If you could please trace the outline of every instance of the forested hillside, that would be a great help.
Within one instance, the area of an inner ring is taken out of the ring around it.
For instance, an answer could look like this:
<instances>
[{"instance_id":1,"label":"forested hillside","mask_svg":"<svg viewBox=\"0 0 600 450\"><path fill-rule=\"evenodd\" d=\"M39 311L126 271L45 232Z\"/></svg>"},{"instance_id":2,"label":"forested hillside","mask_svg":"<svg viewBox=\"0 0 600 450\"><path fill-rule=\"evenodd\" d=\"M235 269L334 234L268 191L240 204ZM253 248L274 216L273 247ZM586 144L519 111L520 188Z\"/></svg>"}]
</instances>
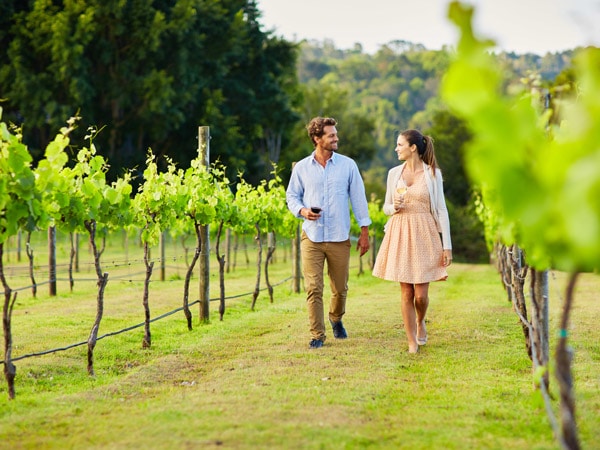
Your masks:
<instances>
[{"instance_id":1,"label":"forested hillside","mask_svg":"<svg viewBox=\"0 0 600 450\"><path fill-rule=\"evenodd\" d=\"M336 49L330 41L311 41L302 43L297 65L298 79L304 89L316 97L320 90L323 95L321 108L342 106L372 122L376 149L374 158L364 161L368 167L381 164L387 165L395 164L395 156L392 152L396 133L401 129L413 126L426 129L435 125L435 118L439 111L446 109L439 98L439 86L453 55L453 49L430 50L421 45L403 41L390 42L373 55L362 52L360 46L353 50ZM531 54L500 53L496 56L505 69L506 89L527 89L527 79L535 75L539 76L539 85L549 87L553 85L557 76L570 67L573 51L558 53L549 53L543 56ZM337 94L338 102L328 105L327 101ZM306 100L304 105L311 106Z\"/></svg>"}]
</instances>

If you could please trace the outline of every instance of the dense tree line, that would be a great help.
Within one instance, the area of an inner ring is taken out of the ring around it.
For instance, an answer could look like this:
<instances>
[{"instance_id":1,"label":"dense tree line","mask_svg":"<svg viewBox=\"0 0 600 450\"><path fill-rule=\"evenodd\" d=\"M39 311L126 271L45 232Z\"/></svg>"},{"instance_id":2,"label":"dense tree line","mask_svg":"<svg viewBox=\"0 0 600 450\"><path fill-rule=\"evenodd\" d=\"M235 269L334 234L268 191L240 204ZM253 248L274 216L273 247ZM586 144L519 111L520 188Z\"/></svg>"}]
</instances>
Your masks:
<instances>
[{"instance_id":1,"label":"dense tree line","mask_svg":"<svg viewBox=\"0 0 600 450\"><path fill-rule=\"evenodd\" d=\"M56 1L38 0L4 0L0 9L0 95L5 119L23 126L24 142L32 149L44 149L50 139L70 116L81 115L80 127L71 138L83 140L90 126L101 130L94 141L110 162L113 177L144 162L146 151L150 146L158 155L168 155L185 166L197 154L197 126L210 124L214 147L210 150L227 166L251 174L268 173L272 167L257 155L268 153L270 145L286 132L297 119L293 106L297 84L295 70L296 51L294 45L262 31L259 12L254 0L161 0L149 1L91 0Z\"/></svg>"}]
</instances>

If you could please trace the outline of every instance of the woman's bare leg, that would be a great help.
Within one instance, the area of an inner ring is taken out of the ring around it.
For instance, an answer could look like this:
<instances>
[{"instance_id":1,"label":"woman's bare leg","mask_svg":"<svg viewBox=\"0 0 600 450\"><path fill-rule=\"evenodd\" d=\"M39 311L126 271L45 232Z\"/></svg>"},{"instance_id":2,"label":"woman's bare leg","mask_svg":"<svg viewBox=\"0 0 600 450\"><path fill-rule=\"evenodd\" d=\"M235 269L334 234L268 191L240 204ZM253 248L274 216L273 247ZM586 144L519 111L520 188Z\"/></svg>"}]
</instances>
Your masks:
<instances>
[{"instance_id":1,"label":"woman's bare leg","mask_svg":"<svg viewBox=\"0 0 600 450\"><path fill-rule=\"evenodd\" d=\"M401 283L401 307L405 331L407 336L408 341L409 353L416 353L418 350L416 323L417 314L415 308L415 290L413 285L408 283Z\"/></svg>"},{"instance_id":2,"label":"woman's bare leg","mask_svg":"<svg viewBox=\"0 0 600 450\"><path fill-rule=\"evenodd\" d=\"M427 332L425 324L425 319L429 303L428 293L429 283L424 283L414 285L415 296L416 326L416 336L421 346L425 344L427 340Z\"/></svg>"}]
</instances>

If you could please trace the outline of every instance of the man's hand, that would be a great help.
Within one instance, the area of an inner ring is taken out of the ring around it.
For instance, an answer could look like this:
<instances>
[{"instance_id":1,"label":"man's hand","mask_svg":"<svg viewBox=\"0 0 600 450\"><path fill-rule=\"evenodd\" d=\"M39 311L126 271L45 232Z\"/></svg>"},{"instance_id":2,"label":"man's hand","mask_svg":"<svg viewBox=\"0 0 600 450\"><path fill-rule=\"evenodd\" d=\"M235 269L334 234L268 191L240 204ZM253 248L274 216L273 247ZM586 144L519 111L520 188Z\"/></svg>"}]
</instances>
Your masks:
<instances>
[{"instance_id":1,"label":"man's hand","mask_svg":"<svg viewBox=\"0 0 600 450\"><path fill-rule=\"evenodd\" d=\"M300 209L300 215L307 219L307 220L311 220L313 221L317 220L321 217L321 213L316 213L312 212L311 208L305 208L307 207Z\"/></svg>"},{"instance_id":2,"label":"man's hand","mask_svg":"<svg viewBox=\"0 0 600 450\"><path fill-rule=\"evenodd\" d=\"M368 227L364 226L365 227L361 227L361 233L359 237L357 245L357 249L360 253L360 256L362 256L368 251L370 247L368 231Z\"/></svg>"}]
</instances>

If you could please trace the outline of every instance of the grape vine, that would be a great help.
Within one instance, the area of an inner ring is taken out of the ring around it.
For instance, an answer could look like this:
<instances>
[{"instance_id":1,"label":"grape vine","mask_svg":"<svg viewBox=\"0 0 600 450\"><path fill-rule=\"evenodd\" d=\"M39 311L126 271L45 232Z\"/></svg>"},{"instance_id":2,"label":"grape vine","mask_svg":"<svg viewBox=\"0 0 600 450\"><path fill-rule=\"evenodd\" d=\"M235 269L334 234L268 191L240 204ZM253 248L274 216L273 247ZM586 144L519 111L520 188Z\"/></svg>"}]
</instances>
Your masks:
<instances>
[{"instance_id":1,"label":"grape vine","mask_svg":"<svg viewBox=\"0 0 600 450\"><path fill-rule=\"evenodd\" d=\"M600 48L581 49L574 59L578 91L577 97L563 100L558 111L561 122L549 125L550 110L542 113L535 107L536 100L526 91L515 94L503 93L501 71L487 51L494 43L474 36L471 24L474 8L452 1L449 11L450 18L461 30L455 61L451 65L442 86L443 99L468 122L474 137L464 150L465 165L469 176L481 195L480 210L485 218L488 242L499 242L507 246L515 244L524 252L531 267L538 272L553 268L570 272L571 276L563 310L556 354L556 374L561 392L562 429L555 434L564 448L579 448L576 432L569 351L567 344L569 315L572 303L573 286L578 272L597 270L600 266L600 182L597 175L600 171Z\"/></svg>"}]
</instances>

